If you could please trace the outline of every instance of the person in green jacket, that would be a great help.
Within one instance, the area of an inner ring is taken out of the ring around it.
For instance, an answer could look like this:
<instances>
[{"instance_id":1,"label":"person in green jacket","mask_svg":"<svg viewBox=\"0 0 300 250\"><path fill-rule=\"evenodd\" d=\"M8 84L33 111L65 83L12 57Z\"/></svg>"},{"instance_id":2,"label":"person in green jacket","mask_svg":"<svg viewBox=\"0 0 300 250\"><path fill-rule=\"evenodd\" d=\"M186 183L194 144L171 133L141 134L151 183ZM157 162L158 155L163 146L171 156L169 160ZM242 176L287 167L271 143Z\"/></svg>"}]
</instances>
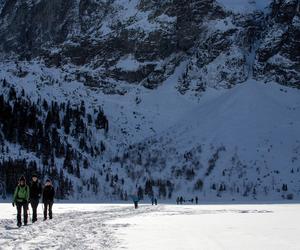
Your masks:
<instances>
[{"instance_id":1,"label":"person in green jacket","mask_svg":"<svg viewBox=\"0 0 300 250\"><path fill-rule=\"evenodd\" d=\"M26 180L24 176L22 176L21 178L20 176L19 182L15 190L13 198L13 206L15 206L16 204L17 210L17 226L20 227L21 227L22 223L21 224L21 219L22 207L23 209L23 216L24 224L26 227L28 220L28 216L27 212L28 208L28 205L30 194L29 186L26 184Z\"/></svg>"}]
</instances>

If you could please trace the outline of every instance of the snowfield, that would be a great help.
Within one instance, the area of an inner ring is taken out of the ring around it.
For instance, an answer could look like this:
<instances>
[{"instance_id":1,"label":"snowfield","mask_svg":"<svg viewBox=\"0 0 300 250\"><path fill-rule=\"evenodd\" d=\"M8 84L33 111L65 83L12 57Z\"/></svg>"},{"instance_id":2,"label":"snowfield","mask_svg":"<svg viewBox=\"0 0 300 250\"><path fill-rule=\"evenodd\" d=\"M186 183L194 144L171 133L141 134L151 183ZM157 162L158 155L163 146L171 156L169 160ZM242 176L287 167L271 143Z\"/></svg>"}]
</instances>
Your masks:
<instances>
[{"instance_id":1,"label":"snowfield","mask_svg":"<svg viewBox=\"0 0 300 250\"><path fill-rule=\"evenodd\" d=\"M224 8L229 11L231 11L234 13L248 13L256 11L266 11L266 10L271 3L271 0L217 0L218 3Z\"/></svg>"},{"instance_id":2,"label":"snowfield","mask_svg":"<svg viewBox=\"0 0 300 250\"><path fill-rule=\"evenodd\" d=\"M16 229L15 220L16 210L9 204L0 204L0 249L128 249L132 250L161 249L185 249L189 250L194 249L273 249L299 249L300 217L299 210L300 204L292 204L242 205L200 205L196 206L188 205L160 205L156 206L142 205L138 210L134 210L132 205L104 204L54 204L54 220L42 222L40 212L39 220L36 224ZM42 211L41 204L38 212Z\"/></svg>"}]
</instances>

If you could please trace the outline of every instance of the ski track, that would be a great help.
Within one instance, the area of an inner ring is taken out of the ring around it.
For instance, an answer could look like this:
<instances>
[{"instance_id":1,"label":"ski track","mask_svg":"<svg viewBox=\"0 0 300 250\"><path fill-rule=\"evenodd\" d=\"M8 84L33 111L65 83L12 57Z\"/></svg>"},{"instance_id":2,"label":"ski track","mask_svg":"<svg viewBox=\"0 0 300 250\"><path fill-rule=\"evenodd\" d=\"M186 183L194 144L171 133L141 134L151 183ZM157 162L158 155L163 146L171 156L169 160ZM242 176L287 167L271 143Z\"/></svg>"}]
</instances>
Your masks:
<instances>
[{"instance_id":1,"label":"ski track","mask_svg":"<svg viewBox=\"0 0 300 250\"><path fill-rule=\"evenodd\" d=\"M28 226L19 228L16 227L16 220L10 219L0 220L0 249L63 249L112 249L116 244L120 243L113 233L119 228L129 226L126 224L106 224L106 222L111 220L138 215L145 213L150 213L156 211L155 207L143 206L136 210L131 206L129 207L111 209L102 211L82 212L72 212L55 215L53 219L44 222L40 219L34 224L29 224Z\"/></svg>"}]
</instances>

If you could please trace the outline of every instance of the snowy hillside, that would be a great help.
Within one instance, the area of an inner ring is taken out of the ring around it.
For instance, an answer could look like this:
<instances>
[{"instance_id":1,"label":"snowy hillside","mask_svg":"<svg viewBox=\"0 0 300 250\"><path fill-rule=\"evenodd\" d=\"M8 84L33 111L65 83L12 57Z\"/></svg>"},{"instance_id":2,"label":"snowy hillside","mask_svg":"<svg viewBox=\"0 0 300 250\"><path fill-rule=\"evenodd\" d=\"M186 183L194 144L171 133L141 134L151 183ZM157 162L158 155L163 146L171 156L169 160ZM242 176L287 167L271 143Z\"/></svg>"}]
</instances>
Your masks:
<instances>
[{"instance_id":1,"label":"snowy hillside","mask_svg":"<svg viewBox=\"0 0 300 250\"><path fill-rule=\"evenodd\" d=\"M200 100L197 106L188 110L177 122L161 133L144 141L139 143L129 150L129 156L126 149L121 158L125 165L134 166L138 161L147 171L149 180L159 178L173 183L169 186L169 192L190 193L194 192L208 199L216 196L224 198L238 198L243 197L280 199L281 196L286 197L289 192L299 195L300 176L299 161L300 137L299 139L300 115L300 92L284 88L274 84L265 85L254 81L250 81L242 85L236 87L221 94L207 93ZM283 184L288 184L288 190L282 190Z\"/></svg>"},{"instance_id":2,"label":"snowy hillside","mask_svg":"<svg viewBox=\"0 0 300 250\"><path fill-rule=\"evenodd\" d=\"M41 76L34 72L35 64L20 82L11 69L2 70L3 77L17 89L23 88L33 101L43 97L49 102L67 103L69 101L78 106L84 101L87 112L93 114L93 108L102 107L109 122L109 129L107 133L95 131L84 117L84 127L94 132L85 139L87 145L97 145L96 141L104 141L105 149L102 154L93 154L88 150L81 148L75 137L65 138L65 127L62 131L62 143L66 142L71 145L73 150L86 156L88 164L84 170L84 161L73 159L72 164L81 168L80 180L66 168L65 172L72 181L74 198L95 197L102 199L127 199L128 195L138 191L145 199L153 194L161 198L173 198L178 195L191 196L197 195L206 200L223 199L265 199L299 198L300 176L299 160L300 140L298 133L300 122L300 91L275 84L264 84L252 80L228 90L209 89L198 97L185 97L176 92L176 82L184 66L179 66L174 75L162 86L154 90L148 90L141 87L129 87L125 95L105 95L97 89L90 89L75 81L70 83L63 81L64 75L57 70L43 73L43 77L54 83L36 85L35 80L40 81ZM20 158L20 154L16 150L14 144L5 144L9 148L3 159ZM21 158L36 159L41 169L45 163L37 159L38 151L31 153L27 151ZM55 154L53 161L58 168L64 169L64 156ZM96 188L89 189L94 183L92 178L95 174L97 181ZM48 78L58 77L57 82ZM96 119L97 114L92 116L92 120Z\"/></svg>"},{"instance_id":3,"label":"snowy hillside","mask_svg":"<svg viewBox=\"0 0 300 250\"><path fill-rule=\"evenodd\" d=\"M5 0L0 2L0 131L0 192L4 197L11 194L18 176L23 172L29 178L32 171L37 171L43 179L50 177L54 181L59 198L81 200L128 200L131 194L138 193L139 197L146 200L153 195L163 199L175 199L181 195L189 199L196 196L206 200L275 200L300 198L300 136L299 45L299 1L250 1L246 0L164 1L124 0L112 1L56 1L51 4L47 1L19 1Z\"/></svg>"},{"instance_id":4,"label":"snowy hillside","mask_svg":"<svg viewBox=\"0 0 300 250\"><path fill-rule=\"evenodd\" d=\"M272 3L272 0L218 0L217 2L223 7L226 9L235 13L249 13L257 11L265 11L269 8L271 3Z\"/></svg>"}]
</instances>

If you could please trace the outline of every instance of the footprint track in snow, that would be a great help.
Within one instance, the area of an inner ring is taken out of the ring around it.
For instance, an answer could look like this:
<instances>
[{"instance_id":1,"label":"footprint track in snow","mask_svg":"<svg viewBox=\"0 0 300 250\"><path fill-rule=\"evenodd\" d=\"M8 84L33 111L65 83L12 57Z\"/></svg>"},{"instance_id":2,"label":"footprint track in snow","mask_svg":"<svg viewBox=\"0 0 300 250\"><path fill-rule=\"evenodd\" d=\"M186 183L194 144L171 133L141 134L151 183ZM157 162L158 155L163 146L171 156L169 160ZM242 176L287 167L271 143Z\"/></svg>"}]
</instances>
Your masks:
<instances>
[{"instance_id":1,"label":"footprint track in snow","mask_svg":"<svg viewBox=\"0 0 300 250\"><path fill-rule=\"evenodd\" d=\"M53 249L57 250L70 249L111 249L115 246L120 243L115 235L116 229L119 227L126 227L130 224L115 225L107 223L108 221L120 218L132 217L133 216L157 211L157 207L147 206L141 206L137 211L131 206L120 208L116 208L98 211L84 212L71 212L55 215L54 219L43 222L40 220L34 224L29 225L18 229L15 225L15 220L0 220L0 249L32 249L36 250L41 249Z\"/></svg>"}]
</instances>

